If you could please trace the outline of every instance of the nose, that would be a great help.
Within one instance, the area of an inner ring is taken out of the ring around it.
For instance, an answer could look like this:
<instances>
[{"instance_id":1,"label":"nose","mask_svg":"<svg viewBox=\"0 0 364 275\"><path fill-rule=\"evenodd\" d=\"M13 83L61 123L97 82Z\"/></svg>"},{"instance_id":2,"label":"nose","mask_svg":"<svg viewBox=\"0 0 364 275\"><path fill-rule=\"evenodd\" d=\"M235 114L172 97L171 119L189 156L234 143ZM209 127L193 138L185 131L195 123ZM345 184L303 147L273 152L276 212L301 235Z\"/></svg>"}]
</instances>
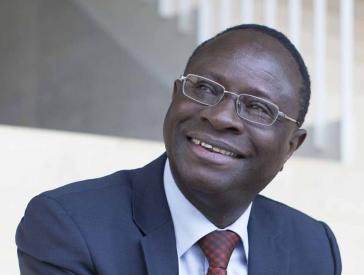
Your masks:
<instances>
[{"instance_id":1,"label":"nose","mask_svg":"<svg viewBox=\"0 0 364 275\"><path fill-rule=\"evenodd\" d=\"M235 134L240 134L244 129L244 123L242 119L238 115L236 111L236 98L226 95L217 105L204 108L201 112L201 120L208 122L211 126L217 130L222 131L229 131Z\"/></svg>"}]
</instances>

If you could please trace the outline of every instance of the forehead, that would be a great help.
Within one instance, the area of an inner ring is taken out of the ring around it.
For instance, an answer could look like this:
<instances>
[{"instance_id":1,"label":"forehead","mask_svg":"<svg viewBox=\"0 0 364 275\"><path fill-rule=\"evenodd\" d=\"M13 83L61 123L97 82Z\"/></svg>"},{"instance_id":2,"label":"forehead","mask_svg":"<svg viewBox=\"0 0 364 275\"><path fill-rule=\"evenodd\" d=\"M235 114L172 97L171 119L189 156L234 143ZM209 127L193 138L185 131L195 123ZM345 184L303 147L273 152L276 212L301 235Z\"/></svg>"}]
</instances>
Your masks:
<instances>
[{"instance_id":1,"label":"forehead","mask_svg":"<svg viewBox=\"0 0 364 275\"><path fill-rule=\"evenodd\" d=\"M292 103L293 98L297 99L299 89L302 83L302 79L296 62L290 53L277 39L259 31L245 30L237 30L229 32L218 37L197 51L186 69L185 74L189 73L202 74L208 77L212 77L217 81L224 85L227 89L246 90L255 90L260 92L268 98L277 101L288 101Z\"/></svg>"}]
</instances>

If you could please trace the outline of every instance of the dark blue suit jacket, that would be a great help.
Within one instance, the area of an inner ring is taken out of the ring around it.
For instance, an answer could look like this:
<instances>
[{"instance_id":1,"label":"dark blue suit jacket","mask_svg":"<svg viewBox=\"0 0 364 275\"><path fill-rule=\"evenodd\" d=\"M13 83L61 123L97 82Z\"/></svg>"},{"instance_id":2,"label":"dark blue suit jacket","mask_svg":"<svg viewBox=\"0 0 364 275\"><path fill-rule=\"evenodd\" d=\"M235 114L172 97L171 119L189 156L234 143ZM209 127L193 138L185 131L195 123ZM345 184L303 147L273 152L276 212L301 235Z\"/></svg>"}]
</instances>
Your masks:
<instances>
[{"instance_id":1,"label":"dark blue suit jacket","mask_svg":"<svg viewBox=\"0 0 364 275\"><path fill-rule=\"evenodd\" d=\"M16 238L21 274L28 275L76 274L129 275L178 275L178 263L173 224L167 203L163 186L164 155L143 168L127 171L121 171L105 177L71 184L42 194L32 199L18 228ZM249 275L328 275L341 274L341 264L339 250L333 234L326 225L284 205L258 195L253 204L248 229L250 247L248 269Z\"/></svg>"}]
</instances>

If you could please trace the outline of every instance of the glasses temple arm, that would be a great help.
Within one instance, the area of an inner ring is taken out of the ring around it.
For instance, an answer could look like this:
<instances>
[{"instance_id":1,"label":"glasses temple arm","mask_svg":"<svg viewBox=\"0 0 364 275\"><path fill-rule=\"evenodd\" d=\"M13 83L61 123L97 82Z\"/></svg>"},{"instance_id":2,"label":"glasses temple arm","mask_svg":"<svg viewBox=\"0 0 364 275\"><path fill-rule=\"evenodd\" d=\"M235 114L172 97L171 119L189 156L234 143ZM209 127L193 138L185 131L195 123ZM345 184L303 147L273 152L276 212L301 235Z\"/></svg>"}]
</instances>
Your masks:
<instances>
[{"instance_id":1,"label":"glasses temple arm","mask_svg":"<svg viewBox=\"0 0 364 275\"><path fill-rule=\"evenodd\" d=\"M300 122L292 118L284 113L280 111L278 112L280 113L278 113L280 117L282 117L290 121L295 123L299 128L300 126Z\"/></svg>"}]
</instances>

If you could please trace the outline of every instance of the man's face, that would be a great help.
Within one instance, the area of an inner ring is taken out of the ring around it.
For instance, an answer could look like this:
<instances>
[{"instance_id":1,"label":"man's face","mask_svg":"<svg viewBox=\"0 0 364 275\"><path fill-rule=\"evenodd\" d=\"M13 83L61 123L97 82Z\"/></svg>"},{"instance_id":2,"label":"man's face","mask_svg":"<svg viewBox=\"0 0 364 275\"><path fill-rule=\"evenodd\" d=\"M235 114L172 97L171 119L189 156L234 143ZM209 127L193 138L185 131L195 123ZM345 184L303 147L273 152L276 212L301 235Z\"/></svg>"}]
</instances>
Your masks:
<instances>
[{"instance_id":1,"label":"man's face","mask_svg":"<svg viewBox=\"0 0 364 275\"><path fill-rule=\"evenodd\" d=\"M286 120L278 120L271 126L264 126L245 121L237 115L235 107L235 97L226 94L223 100L215 106L205 106L195 102L183 95L181 81L177 80L174 86L173 99L164 122L164 136L167 153L176 183L185 196L194 204L209 204L211 194L222 202L238 204L240 199L252 200L275 176L292 153L303 142L305 134L298 131L294 123ZM278 105L281 111L296 119L299 109L298 91L302 80L296 63L289 53L278 41L260 32L239 30L228 33L214 40L199 51L185 70L185 74L196 74L213 80L221 84L229 91L262 97ZM210 146L234 153L234 157L201 146L202 142Z\"/></svg>"}]
</instances>

